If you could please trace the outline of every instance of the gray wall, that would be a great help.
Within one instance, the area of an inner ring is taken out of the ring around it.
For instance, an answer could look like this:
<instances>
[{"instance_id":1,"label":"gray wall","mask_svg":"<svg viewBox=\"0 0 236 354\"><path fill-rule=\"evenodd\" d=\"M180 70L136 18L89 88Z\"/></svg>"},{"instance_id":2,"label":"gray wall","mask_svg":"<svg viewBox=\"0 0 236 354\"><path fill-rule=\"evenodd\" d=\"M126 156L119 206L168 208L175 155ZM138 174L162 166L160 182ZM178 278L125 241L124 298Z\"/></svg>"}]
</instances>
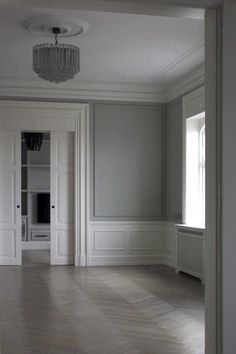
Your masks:
<instances>
[{"instance_id":1,"label":"gray wall","mask_svg":"<svg viewBox=\"0 0 236 354\"><path fill-rule=\"evenodd\" d=\"M170 220L180 222L182 221L182 97L176 100L167 104L167 111L166 115L167 123L167 219Z\"/></svg>"},{"instance_id":2,"label":"gray wall","mask_svg":"<svg viewBox=\"0 0 236 354\"><path fill-rule=\"evenodd\" d=\"M95 220L165 220L182 222L182 96L176 100L167 104L157 105L144 105L120 103L96 103L91 105L92 110L91 125L91 174L90 219Z\"/></svg>"},{"instance_id":3,"label":"gray wall","mask_svg":"<svg viewBox=\"0 0 236 354\"><path fill-rule=\"evenodd\" d=\"M91 136L93 136L91 147L92 157L91 162L92 188L91 209L92 219L102 219L106 220L113 219L117 220L136 219L140 220L147 219L162 219L165 212L162 207L166 189L163 176L166 171L162 169L162 147L166 145L165 136L165 124L163 124L164 134L162 134L162 107L158 105L111 104L99 103L94 105L94 109L91 127Z\"/></svg>"}]
</instances>

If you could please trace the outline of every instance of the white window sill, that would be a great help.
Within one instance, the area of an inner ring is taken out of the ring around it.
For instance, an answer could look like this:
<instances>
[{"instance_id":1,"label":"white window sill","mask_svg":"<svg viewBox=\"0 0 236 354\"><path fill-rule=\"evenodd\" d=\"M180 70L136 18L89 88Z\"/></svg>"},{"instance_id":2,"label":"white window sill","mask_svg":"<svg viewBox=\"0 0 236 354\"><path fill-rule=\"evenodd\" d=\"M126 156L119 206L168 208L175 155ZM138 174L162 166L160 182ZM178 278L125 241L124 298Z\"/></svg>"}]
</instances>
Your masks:
<instances>
[{"instance_id":1,"label":"white window sill","mask_svg":"<svg viewBox=\"0 0 236 354\"><path fill-rule=\"evenodd\" d=\"M181 228L185 228L190 230L203 231L203 232L205 231L205 227L199 225L195 225L181 224L175 224L176 227Z\"/></svg>"}]
</instances>

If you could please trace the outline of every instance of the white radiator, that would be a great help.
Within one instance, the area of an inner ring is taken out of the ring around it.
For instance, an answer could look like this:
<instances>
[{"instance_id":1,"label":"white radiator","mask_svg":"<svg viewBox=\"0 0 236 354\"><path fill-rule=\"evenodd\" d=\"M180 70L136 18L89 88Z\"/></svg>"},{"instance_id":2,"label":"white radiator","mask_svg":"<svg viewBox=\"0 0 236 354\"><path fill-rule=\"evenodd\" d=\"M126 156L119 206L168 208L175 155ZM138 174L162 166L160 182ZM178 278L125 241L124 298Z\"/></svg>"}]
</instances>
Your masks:
<instances>
[{"instance_id":1,"label":"white radiator","mask_svg":"<svg viewBox=\"0 0 236 354\"><path fill-rule=\"evenodd\" d=\"M204 282L204 231L200 229L201 230L189 228L178 228L178 239L177 262L177 271L179 272L181 271L190 274L199 278Z\"/></svg>"}]
</instances>

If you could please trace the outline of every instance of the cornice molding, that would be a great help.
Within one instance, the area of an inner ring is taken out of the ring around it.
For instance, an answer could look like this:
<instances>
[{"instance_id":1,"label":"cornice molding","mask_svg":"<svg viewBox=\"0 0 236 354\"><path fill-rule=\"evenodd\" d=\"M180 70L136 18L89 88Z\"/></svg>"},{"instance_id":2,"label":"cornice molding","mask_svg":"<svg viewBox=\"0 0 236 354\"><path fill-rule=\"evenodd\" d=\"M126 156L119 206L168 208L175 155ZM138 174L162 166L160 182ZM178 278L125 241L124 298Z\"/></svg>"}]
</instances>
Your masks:
<instances>
[{"instance_id":1,"label":"cornice molding","mask_svg":"<svg viewBox=\"0 0 236 354\"><path fill-rule=\"evenodd\" d=\"M159 86L153 83L131 82L116 82L106 81L77 79L70 82L58 85L52 84L42 81L37 78L33 79L23 78L8 78L0 77L0 96L2 99L7 98L31 98L46 99L69 100L74 100L87 102L90 101L114 101L133 102L162 103L169 102L203 84L205 80L204 69L204 65L197 69L177 82L167 87Z\"/></svg>"},{"instance_id":2,"label":"cornice molding","mask_svg":"<svg viewBox=\"0 0 236 354\"><path fill-rule=\"evenodd\" d=\"M122 101L130 102L131 101L159 103L164 102L166 98L161 89L157 85L150 83L125 82L96 81L79 79L71 81L70 83L65 83L58 85L48 83L38 79L12 78L0 78L0 97L38 98L57 99L61 99L82 100L86 101L95 100Z\"/></svg>"},{"instance_id":3,"label":"cornice molding","mask_svg":"<svg viewBox=\"0 0 236 354\"><path fill-rule=\"evenodd\" d=\"M162 68L158 74L158 77L165 77L166 74L173 69L178 65L181 64L192 55L193 55L198 51L204 49L204 45L205 43L206 42L202 41L200 42L189 50L164 67Z\"/></svg>"},{"instance_id":4,"label":"cornice molding","mask_svg":"<svg viewBox=\"0 0 236 354\"><path fill-rule=\"evenodd\" d=\"M186 76L185 76L180 80L171 86L169 86L166 90L166 101L169 102L191 91L195 88L199 86L204 85L205 81L205 77L204 66L203 64L202 66L193 71Z\"/></svg>"}]
</instances>

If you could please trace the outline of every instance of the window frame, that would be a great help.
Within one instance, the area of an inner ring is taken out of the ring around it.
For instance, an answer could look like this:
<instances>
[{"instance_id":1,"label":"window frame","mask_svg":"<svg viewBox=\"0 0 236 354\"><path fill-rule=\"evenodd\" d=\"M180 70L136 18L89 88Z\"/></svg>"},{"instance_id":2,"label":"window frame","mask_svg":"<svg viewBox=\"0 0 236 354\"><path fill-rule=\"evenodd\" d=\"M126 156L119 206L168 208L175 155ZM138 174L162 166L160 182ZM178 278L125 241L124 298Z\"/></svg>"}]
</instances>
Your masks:
<instances>
[{"instance_id":1,"label":"window frame","mask_svg":"<svg viewBox=\"0 0 236 354\"><path fill-rule=\"evenodd\" d=\"M186 218L187 214L186 203L187 198L186 191L187 187L186 170L186 166L187 160L186 162L187 144L187 120L191 118L199 116L201 118L205 118L205 87L201 85L201 87L182 97L182 115L183 119L182 130L182 135L183 133L182 139L183 143L182 144L182 223L186 225L193 226L186 223L187 222ZM198 224L197 227L204 229L203 225ZM198 169L199 171L199 166Z\"/></svg>"}]
</instances>

